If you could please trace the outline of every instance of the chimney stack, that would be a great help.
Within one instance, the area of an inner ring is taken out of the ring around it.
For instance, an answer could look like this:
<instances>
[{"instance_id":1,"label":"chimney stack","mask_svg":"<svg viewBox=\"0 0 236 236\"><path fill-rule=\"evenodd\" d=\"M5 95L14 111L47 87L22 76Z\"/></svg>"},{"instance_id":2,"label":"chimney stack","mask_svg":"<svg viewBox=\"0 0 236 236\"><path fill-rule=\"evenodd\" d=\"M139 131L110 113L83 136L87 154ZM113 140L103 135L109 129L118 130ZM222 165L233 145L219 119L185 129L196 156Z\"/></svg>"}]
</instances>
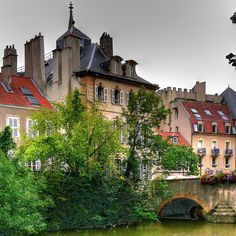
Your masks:
<instances>
[{"instance_id":1,"label":"chimney stack","mask_svg":"<svg viewBox=\"0 0 236 236\"><path fill-rule=\"evenodd\" d=\"M28 42L28 40L25 44L25 76L30 78L34 80L34 81L41 90L43 92L45 92L45 88L46 82L45 75L44 54L44 37L43 37L40 32L39 35L35 35L35 37Z\"/></svg>"},{"instance_id":2,"label":"chimney stack","mask_svg":"<svg viewBox=\"0 0 236 236\"><path fill-rule=\"evenodd\" d=\"M113 55L113 40L111 36L110 38L110 35L104 32L101 37L100 40L100 46L103 52L109 60Z\"/></svg>"},{"instance_id":3,"label":"chimney stack","mask_svg":"<svg viewBox=\"0 0 236 236\"><path fill-rule=\"evenodd\" d=\"M10 86L11 80L11 76L13 75L17 75L17 52L13 45L11 46L6 46L5 51L4 49L3 65L1 69L2 75L2 76L4 83L8 90L11 90Z\"/></svg>"}]
</instances>

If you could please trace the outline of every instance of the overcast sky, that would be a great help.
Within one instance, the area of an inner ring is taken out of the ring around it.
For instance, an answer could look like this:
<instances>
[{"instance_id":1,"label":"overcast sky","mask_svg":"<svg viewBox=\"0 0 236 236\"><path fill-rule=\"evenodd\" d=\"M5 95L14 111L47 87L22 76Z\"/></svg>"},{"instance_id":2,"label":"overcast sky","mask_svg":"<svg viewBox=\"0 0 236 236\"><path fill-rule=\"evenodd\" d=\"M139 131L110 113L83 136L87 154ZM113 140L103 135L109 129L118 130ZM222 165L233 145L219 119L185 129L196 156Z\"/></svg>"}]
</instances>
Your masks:
<instances>
[{"instance_id":1,"label":"overcast sky","mask_svg":"<svg viewBox=\"0 0 236 236\"><path fill-rule=\"evenodd\" d=\"M230 0L118 0L74 0L74 17L76 22L75 26L89 36L93 42L98 42L103 32L108 32L113 38L114 54L120 55L124 60L133 59L139 63L137 68L138 74L145 79L158 84L163 88L169 86L173 87L192 88L196 81L207 81L207 93L221 93L228 85L236 90L236 71L227 62L225 56L231 52L236 53L236 26L231 23L230 18L236 9L236 0ZM40 31L45 36L45 53L55 49L55 40L67 30L69 13L69 0L0 0L0 56L3 57L3 51L6 45L14 44L18 51L18 66L24 65L24 43Z\"/></svg>"}]
</instances>

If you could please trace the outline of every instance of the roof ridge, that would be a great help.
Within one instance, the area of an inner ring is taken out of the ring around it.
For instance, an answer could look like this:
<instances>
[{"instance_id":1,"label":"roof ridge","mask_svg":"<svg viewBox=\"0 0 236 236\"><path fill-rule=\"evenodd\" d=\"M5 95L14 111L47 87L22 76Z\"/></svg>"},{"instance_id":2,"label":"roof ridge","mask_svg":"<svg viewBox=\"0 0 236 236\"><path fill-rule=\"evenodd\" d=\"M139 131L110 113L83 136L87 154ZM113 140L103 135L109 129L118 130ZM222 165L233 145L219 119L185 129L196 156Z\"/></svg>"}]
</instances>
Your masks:
<instances>
[{"instance_id":1,"label":"roof ridge","mask_svg":"<svg viewBox=\"0 0 236 236\"><path fill-rule=\"evenodd\" d=\"M96 48L96 44L95 43L91 44L93 45L93 47L90 59L88 64L87 69L88 71L91 67L92 63L94 59L95 52Z\"/></svg>"}]
</instances>

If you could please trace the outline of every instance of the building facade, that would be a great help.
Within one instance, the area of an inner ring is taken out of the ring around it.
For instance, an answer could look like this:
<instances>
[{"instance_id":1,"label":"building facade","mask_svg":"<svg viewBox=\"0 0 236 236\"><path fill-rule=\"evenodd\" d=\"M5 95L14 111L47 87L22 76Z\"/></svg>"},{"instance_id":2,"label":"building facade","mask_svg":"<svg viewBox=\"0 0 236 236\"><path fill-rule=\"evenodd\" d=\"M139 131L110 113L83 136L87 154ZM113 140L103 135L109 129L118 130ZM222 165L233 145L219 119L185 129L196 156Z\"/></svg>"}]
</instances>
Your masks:
<instances>
[{"instance_id":1,"label":"building facade","mask_svg":"<svg viewBox=\"0 0 236 236\"><path fill-rule=\"evenodd\" d=\"M70 13L68 29L64 34L57 39L56 44L56 49L52 51L52 56L46 60L44 54L44 37L40 34L25 44L25 75L33 79L38 86L46 93L50 101L62 101L67 95L77 87L83 95L82 100L86 104L97 102L100 109L107 118L112 119L120 115L123 109L128 103L130 93L136 91L142 86L151 90L156 90L158 86L149 82L138 76L136 70L137 62L133 60L124 60L118 55L113 55L113 38L108 34L103 32L99 43L93 43L89 37L74 26L75 22L73 18L73 7L70 3Z\"/></svg>"},{"instance_id":2,"label":"building facade","mask_svg":"<svg viewBox=\"0 0 236 236\"><path fill-rule=\"evenodd\" d=\"M49 102L45 96L33 80L27 77L17 75L17 54L16 49L12 46L7 46L4 51L3 65L1 69L0 78L0 130L7 126L11 127L13 132L13 136L17 142L19 142L21 135L26 132L30 135L30 127L32 126L31 113L35 110L41 107L52 108Z\"/></svg>"},{"instance_id":3,"label":"building facade","mask_svg":"<svg viewBox=\"0 0 236 236\"><path fill-rule=\"evenodd\" d=\"M200 174L204 174L208 171L215 173L220 170L225 173L229 173L236 168L235 152L236 148L236 129L233 117L228 105L224 101L224 97L216 95L207 95L205 92L205 83L197 83L191 91L185 90L183 91L179 89L176 92L176 89L171 90L170 88L159 91L159 95L161 96L162 100L170 110L170 114L167 121L161 126L161 130L168 130L174 132L180 132L188 143L190 143L195 152L199 157L199 164Z\"/></svg>"}]
</instances>

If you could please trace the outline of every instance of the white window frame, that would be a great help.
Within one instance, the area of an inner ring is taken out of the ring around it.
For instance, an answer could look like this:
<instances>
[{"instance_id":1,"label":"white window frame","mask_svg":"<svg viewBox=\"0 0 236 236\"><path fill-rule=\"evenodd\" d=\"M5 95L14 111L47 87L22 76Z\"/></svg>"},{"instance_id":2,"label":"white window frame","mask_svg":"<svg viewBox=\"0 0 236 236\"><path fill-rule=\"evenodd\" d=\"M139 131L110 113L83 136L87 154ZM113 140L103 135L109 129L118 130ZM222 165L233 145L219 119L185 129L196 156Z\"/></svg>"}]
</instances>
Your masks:
<instances>
[{"instance_id":1,"label":"white window frame","mask_svg":"<svg viewBox=\"0 0 236 236\"><path fill-rule=\"evenodd\" d=\"M12 136L13 138L17 138L20 139L20 118L16 116L10 116L12 115L8 116L7 115L6 121L6 125L10 127L11 127L12 131ZM10 119L13 119L13 123L14 125L14 120L17 120L17 126L11 126L10 123ZM15 137L15 131L13 130L17 130L17 134Z\"/></svg>"}]
</instances>

